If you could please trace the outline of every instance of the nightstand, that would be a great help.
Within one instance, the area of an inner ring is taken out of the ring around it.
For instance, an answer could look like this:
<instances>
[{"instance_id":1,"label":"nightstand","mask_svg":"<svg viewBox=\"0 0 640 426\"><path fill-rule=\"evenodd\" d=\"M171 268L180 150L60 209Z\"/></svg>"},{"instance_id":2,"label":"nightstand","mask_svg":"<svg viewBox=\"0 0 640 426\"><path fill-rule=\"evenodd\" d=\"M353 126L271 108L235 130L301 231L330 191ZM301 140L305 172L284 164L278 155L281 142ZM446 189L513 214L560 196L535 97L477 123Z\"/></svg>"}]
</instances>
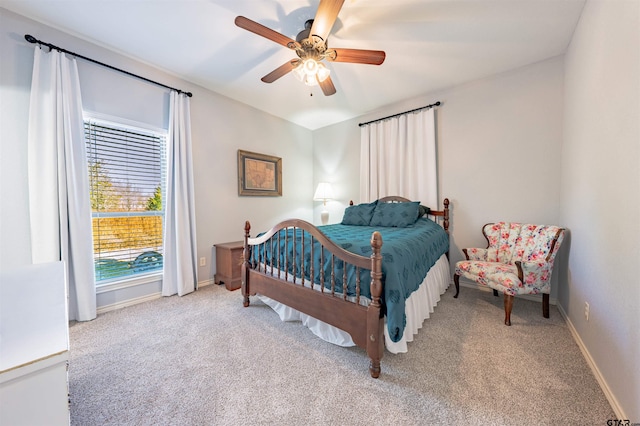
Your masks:
<instances>
[{"instance_id":1,"label":"nightstand","mask_svg":"<svg viewBox=\"0 0 640 426\"><path fill-rule=\"evenodd\" d=\"M240 288L242 279L241 274L241 269L243 258L244 241L238 241L218 244L214 245L216 252L216 272L214 276L214 283L219 284L224 283L227 290L235 290Z\"/></svg>"}]
</instances>

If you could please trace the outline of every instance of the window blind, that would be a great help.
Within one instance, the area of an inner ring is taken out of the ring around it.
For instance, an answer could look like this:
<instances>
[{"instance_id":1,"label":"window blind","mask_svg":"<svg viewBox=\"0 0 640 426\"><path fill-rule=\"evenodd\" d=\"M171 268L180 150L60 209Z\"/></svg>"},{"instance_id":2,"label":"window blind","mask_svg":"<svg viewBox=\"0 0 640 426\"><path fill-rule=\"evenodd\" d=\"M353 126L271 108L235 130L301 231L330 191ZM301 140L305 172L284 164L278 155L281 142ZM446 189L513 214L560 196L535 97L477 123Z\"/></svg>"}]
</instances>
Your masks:
<instances>
[{"instance_id":1,"label":"window blind","mask_svg":"<svg viewBox=\"0 0 640 426\"><path fill-rule=\"evenodd\" d=\"M96 281L116 279L136 274L153 272L162 269L163 230L166 157L165 152L165 135L131 127L89 119L84 122L89 174L92 215L94 254Z\"/></svg>"}]
</instances>

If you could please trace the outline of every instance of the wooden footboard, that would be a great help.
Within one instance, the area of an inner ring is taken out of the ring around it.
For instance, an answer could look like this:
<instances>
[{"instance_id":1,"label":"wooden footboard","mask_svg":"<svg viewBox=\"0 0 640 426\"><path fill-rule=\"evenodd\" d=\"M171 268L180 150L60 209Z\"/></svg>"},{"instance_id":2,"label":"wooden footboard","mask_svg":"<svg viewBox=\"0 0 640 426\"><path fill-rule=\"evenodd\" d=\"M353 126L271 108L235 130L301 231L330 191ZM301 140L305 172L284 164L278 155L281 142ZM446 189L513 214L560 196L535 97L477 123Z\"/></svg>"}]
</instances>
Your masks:
<instances>
[{"instance_id":1,"label":"wooden footboard","mask_svg":"<svg viewBox=\"0 0 640 426\"><path fill-rule=\"evenodd\" d=\"M375 378L379 377L381 360L384 349L383 318L380 300L383 290L382 273L381 236L376 230L371 237L372 256L368 257L360 256L344 250L330 240L315 226L303 220L291 219L278 224L257 238L250 238L250 222L245 223L244 258L242 269L242 292L245 307L249 306L249 296L259 293L350 333L355 344L366 350L370 360L370 375ZM313 261L304 257L309 250L311 254L310 259L319 256L330 264L330 273L326 275L324 269L314 289L308 278L316 276ZM360 280L363 274L371 274L370 289L371 301L367 307L360 304ZM286 250L284 256L279 255L268 262L262 261L274 253L274 247L279 247L283 244L293 244L292 256ZM347 270L355 277L355 294L347 296ZM336 279L337 264L341 265L342 279ZM293 235L292 241L283 241L289 234ZM342 288L336 286L338 281L342 283ZM294 238L299 232L302 238Z\"/></svg>"}]
</instances>

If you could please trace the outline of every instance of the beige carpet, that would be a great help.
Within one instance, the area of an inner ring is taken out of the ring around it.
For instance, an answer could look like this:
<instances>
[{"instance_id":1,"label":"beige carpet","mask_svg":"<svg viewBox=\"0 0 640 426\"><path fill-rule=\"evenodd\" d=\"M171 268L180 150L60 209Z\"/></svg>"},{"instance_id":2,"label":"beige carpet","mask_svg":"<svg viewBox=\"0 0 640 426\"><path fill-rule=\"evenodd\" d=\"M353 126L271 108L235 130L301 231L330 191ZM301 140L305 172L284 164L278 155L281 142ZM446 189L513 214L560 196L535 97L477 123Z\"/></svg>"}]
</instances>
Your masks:
<instances>
[{"instance_id":1,"label":"beige carpet","mask_svg":"<svg viewBox=\"0 0 640 426\"><path fill-rule=\"evenodd\" d=\"M510 328L503 325L502 299L487 292L462 287L459 299L453 299L452 285L409 347L409 354L384 354L380 379L369 378L367 354L359 348L341 348L322 341L298 323L282 323L274 312L253 297L250 308L242 308L242 295L212 284L184 297L168 297L104 314L93 321L74 324L70 330L71 341L70 382L71 417L73 425L344 425L375 424L398 425L602 425L615 416L557 309L551 305L551 319L542 318L540 303L516 299Z\"/></svg>"}]
</instances>

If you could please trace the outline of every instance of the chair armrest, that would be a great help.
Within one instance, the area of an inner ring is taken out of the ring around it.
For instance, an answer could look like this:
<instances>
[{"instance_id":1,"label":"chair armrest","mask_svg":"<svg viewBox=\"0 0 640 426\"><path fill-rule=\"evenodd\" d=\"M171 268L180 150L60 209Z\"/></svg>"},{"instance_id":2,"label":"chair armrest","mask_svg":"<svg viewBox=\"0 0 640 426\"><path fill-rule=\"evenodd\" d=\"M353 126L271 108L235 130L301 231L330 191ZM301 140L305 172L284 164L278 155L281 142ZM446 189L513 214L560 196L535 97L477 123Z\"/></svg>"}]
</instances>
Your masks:
<instances>
[{"instance_id":1,"label":"chair armrest","mask_svg":"<svg viewBox=\"0 0 640 426\"><path fill-rule=\"evenodd\" d=\"M524 285L532 287L542 288L549 285L553 264L545 261L516 261L515 264L518 271L518 276Z\"/></svg>"},{"instance_id":2,"label":"chair armrest","mask_svg":"<svg viewBox=\"0 0 640 426\"><path fill-rule=\"evenodd\" d=\"M488 249L484 248L466 248L462 250L466 257L466 260L479 261L486 261L487 259L487 255Z\"/></svg>"}]
</instances>

